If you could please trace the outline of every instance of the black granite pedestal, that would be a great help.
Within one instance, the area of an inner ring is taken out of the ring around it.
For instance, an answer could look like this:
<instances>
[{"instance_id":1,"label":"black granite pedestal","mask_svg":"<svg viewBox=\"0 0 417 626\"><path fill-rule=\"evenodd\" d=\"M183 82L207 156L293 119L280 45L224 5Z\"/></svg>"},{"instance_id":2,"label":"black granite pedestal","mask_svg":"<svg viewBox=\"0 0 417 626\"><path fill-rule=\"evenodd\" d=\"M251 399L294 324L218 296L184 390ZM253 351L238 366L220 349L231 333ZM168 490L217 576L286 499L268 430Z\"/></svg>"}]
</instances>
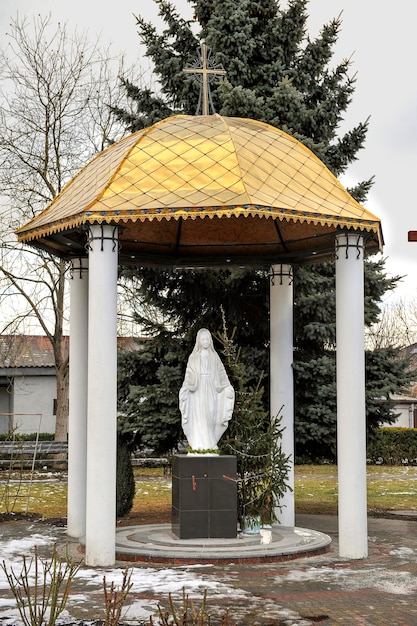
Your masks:
<instances>
[{"instance_id":1,"label":"black granite pedestal","mask_svg":"<svg viewBox=\"0 0 417 626\"><path fill-rule=\"evenodd\" d=\"M235 538L237 534L237 508L236 457L219 455L174 455L172 465L172 533L180 539L209 538Z\"/></svg>"}]
</instances>

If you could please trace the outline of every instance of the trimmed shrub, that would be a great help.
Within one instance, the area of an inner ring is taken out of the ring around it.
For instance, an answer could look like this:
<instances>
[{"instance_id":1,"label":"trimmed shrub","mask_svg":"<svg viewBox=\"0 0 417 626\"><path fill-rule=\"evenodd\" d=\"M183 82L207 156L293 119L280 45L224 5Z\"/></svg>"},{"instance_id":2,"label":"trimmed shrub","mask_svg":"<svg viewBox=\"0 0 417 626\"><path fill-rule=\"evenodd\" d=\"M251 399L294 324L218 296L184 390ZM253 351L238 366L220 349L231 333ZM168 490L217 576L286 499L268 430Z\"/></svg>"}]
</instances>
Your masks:
<instances>
[{"instance_id":1,"label":"trimmed shrub","mask_svg":"<svg viewBox=\"0 0 417 626\"><path fill-rule=\"evenodd\" d=\"M122 437L118 436L117 453L116 495L116 514L117 518L126 516L132 509L135 493L135 482L131 458L130 449L127 443Z\"/></svg>"},{"instance_id":2,"label":"trimmed shrub","mask_svg":"<svg viewBox=\"0 0 417 626\"><path fill-rule=\"evenodd\" d=\"M37 438L39 442L40 441L54 441L54 434L48 433L38 433L40 434L34 433L27 434L9 433L0 434L0 441L10 441L14 439L20 441L36 441Z\"/></svg>"},{"instance_id":3,"label":"trimmed shrub","mask_svg":"<svg viewBox=\"0 0 417 626\"><path fill-rule=\"evenodd\" d=\"M380 428L377 432L375 438L367 444L367 457L368 463L375 464L400 465L417 465L417 429L409 428Z\"/></svg>"}]
</instances>

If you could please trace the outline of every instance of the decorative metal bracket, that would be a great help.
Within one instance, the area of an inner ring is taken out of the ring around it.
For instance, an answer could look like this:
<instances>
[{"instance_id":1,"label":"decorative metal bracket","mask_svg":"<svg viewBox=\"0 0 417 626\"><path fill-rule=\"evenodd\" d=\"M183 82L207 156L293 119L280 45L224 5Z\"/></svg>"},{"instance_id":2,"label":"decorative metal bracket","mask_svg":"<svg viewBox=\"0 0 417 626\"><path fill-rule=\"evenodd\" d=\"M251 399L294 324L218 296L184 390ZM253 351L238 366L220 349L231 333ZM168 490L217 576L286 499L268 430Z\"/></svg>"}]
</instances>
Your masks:
<instances>
[{"instance_id":1,"label":"decorative metal bracket","mask_svg":"<svg viewBox=\"0 0 417 626\"><path fill-rule=\"evenodd\" d=\"M270 284L273 286L275 285L275 281L278 276L279 279L279 284L283 285L285 276L288 280L288 284L291 285L293 282L293 267L290 265L285 265L279 264L281 265L274 265L269 268L268 276L270 280Z\"/></svg>"},{"instance_id":2,"label":"decorative metal bracket","mask_svg":"<svg viewBox=\"0 0 417 626\"><path fill-rule=\"evenodd\" d=\"M97 236L93 236L92 232L91 227L87 227L87 241L85 245L85 249L89 252L93 252L91 244L93 240L100 240L101 244L100 251L104 251L104 241L111 241L113 245L112 252L119 251L121 247L118 240L118 234L119 228L116 224L113 228L112 232L110 236L104 236L104 228L109 225L105 224L100 224L100 234Z\"/></svg>"},{"instance_id":3,"label":"decorative metal bracket","mask_svg":"<svg viewBox=\"0 0 417 626\"><path fill-rule=\"evenodd\" d=\"M79 279L83 279L85 274L88 272L88 267L82 264L84 260L85 262L85 257L79 257L75 258L72 258L70 262L70 279L73 279L78 272Z\"/></svg>"},{"instance_id":4,"label":"decorative metal bracket","mask_svg":"<svg viewBox=\"0 0 417 626\"><path fill-rule=\"evenodd\" d=\"M357 256L355 257L359 260L364 251L364 239L362 234L356 235L356 241L352 242L351 240L354 236L354 234L345 232L344 233L338 234L336 238L335 251L335 259L339 259L339 250L345 247L345 258L348 259L349 257L349 249L356 249Z\"/></svg>"}]
</instances>

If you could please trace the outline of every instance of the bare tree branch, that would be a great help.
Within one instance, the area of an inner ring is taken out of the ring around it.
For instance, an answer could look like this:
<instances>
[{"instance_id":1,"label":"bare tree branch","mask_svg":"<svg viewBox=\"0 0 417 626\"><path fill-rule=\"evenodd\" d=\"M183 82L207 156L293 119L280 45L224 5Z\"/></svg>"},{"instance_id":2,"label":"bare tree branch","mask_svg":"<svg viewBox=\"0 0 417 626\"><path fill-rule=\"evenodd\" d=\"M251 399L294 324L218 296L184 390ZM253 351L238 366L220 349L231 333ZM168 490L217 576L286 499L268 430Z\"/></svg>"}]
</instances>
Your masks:
<instances>
[{"instance_id":1,"label":"bare tree branch","mask_svg":"<svg viewBox=\"0 0 417 626\"><path fill-rule=\"evenodd\" d=\"M124 128L110 115L110 107L125 105L125 92L117 78L123 69L123 59L114 57L109 48L102 50L99 42L90 43L87 33L70 32L66 24L53 24L50 18L38 16L32 21L18 16L12 20L7 43L0 51L0 229L2 240L0 251L0 310L3 332L27 332L35 327L51 339L54 352L57 378L57 400L56 439L66 438L67 424L67 381L68 355L62 337L68 322L65 315L68 305L66 263L44 253L18 245L14 231L44 209L73 177L95 154L124 133Z\"/></svg>"},{"instance_id":2,"label":"bare tree branch","mask_svg":"<svg viewBox=\"0 0 417 626\"><path fill-rule=\"evenodd\" d=\"M378 323L366 329L365 338L366 347L372 350L384 348L392 346L403 348L417 342L417 301L406 301L402 298L394 301L388 301L383 305Z\"/></svg>"}]
</instances>

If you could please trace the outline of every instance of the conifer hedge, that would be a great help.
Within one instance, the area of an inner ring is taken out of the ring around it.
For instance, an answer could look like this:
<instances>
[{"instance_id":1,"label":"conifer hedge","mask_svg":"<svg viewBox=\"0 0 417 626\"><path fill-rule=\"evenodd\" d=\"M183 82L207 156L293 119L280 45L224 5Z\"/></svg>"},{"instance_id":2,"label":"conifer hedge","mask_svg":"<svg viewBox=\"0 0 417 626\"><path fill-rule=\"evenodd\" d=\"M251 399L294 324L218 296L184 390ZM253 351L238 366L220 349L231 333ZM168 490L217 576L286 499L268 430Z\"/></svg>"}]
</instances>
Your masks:
<instances>
[{"instance_id":1,"label":"conifer hedge","mask_svg":"<svg viewBox=\"0 0 417 626\"><path fill-rule=\"evenodd\" d=\"M417 465L417 429L409 428L381 428L376 434L375 438L368 442L367 451L367 458L369 463L374 464L401 465Z\"/></svg>"}]
</instances>

